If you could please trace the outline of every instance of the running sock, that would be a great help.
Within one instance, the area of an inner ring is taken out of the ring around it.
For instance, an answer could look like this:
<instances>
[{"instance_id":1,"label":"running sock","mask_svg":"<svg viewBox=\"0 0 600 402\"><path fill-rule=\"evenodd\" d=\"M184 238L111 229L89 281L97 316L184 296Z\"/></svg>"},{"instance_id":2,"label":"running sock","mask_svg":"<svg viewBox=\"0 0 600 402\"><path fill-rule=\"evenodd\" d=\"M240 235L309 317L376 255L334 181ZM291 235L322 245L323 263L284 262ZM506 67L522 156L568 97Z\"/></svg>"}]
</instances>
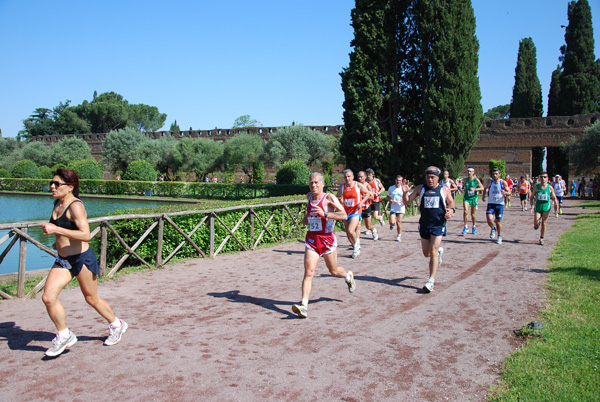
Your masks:
<instances>
[{"instance_id":1,"label":"running sock","mask_svg":"<svg viewBox=\"0 0 600 402\"><path fill-rule=\"evenodd\" d=\"M122 323L121 320L117 317L116 317L114 322L110 323L110 326L113 328L117 328L121 327Z\"/></svg>"},{"instance_id":2,"label":"running sock","mask_svg":"<svg viewBox=\"0 0 600 402\"><path fill-rule=\"evenodd\" d=\"M303 304L301 305L307 306L308 304L308 300L307 298L303 298L301 302Z\"/></svg>"},{"instance_id":3,"label":"running sock","mask_svg":"<svg viewBox=\"0 0 600 402\"><path fill-rule=\"evenodd\" d=\"M349 272L348 272L346 276L346 277L345 281L348 282L351 280L351 276Z\"/></svg>"},{"instance_id":4,"label":"running sock","mask_svg":"<svg viewBox=\"0 0 600 402\"><path fill-rule=\"evenodd\" d=\"M68 327L66 329L58 331L58 337L62 339L68 338L70 334L70 331Z\"/></svg>"},{"instance_id":5,"label":"running sock","mask_svg":"<svg viewBox=\"0 0 600 402\"><path fill-rule=\"evenodd\" d=\"M431 277L429 277L429 280L427 280L433 283L435 282L435 279Z\"/></svg>"}]
</instances>

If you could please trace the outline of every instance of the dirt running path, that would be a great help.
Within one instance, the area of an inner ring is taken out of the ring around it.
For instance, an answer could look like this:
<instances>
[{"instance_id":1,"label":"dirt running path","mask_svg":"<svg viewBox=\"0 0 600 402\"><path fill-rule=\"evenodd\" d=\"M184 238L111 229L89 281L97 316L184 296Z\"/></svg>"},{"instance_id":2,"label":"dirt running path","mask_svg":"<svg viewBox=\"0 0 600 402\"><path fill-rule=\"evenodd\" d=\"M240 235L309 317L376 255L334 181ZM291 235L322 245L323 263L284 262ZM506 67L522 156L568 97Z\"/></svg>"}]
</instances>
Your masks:
<instances>
[{"instance_id":1,"label":"dirt running path","mask_svg":"<svg viewBox=\"0 0 600 402\"><path fill-rule=\"evenodd\" d=\"M517 346L511 332L533 319L544 302L547 259L558 237L572 225L577 214L585 211L569 200L562 216L550 218L546 246L537 246L538 233L532 229L532 216L513 206L505 215L503 245L490 242L482 206L478 209L479 235L461 236L462 209L449 224L449 234L442 244L446 251L433 294L419 292L427 278L427 260L421 254L416 219L405 220L402 244L395 242L395 232L379 227L381 238L377 243L362 235L362 256L352 261L346 236L338 235L340 264L356 273L357 291L350 295L342 279L330 276L321 260L313 284L308 319L300 319L291 313L291 305L300 299L304 245L300 242L241 254L220 256L213 260L193 260L153 272L133 274L101 285L100 293L131 326L120 344L106 348L102 343L107 334L106 324L85 302L78 288L64 291L60 297L67 310L69 327L78 335L79 342L56 359L43 357L55 334L40 299L1 301L0 307L0 401L85 401L111 399L134 401L388 401L424 400L483 401L490 385L496 381L501 362Z\"/></svg>"}]
</instances>

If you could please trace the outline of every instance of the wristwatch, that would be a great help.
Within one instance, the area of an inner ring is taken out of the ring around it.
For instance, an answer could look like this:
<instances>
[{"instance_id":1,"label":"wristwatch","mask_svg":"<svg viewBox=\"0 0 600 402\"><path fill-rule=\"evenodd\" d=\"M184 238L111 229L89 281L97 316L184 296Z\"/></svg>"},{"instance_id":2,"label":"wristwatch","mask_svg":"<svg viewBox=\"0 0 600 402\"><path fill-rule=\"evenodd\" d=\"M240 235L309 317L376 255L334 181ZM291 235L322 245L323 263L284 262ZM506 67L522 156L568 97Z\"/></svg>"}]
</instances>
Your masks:
<instances>
[{"instance_id":1,"label":"wristwatch","mask_svg":"<svg viewBox=\"0 0 600 402\"><path fill-rule=\"evenodd\" d=\"M324 213L324 217L327 218L328 217L328 213L326 210Z\"/></svg>"}]
</instances>

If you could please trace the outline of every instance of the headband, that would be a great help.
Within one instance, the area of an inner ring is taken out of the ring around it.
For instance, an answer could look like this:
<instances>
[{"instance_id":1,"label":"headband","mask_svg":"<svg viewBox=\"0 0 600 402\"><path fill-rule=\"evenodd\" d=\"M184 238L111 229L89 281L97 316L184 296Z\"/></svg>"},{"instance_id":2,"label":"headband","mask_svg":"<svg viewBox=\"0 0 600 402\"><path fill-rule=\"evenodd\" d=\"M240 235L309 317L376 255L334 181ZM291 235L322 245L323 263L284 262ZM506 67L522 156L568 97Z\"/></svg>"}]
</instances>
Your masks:
<instances>
[{"instance_id":1,"label":"headband","mask_svg":"<svg viewBox=\"0 0 600 402\"><path fill-rule=\"evenodd\" d=\"M425 173L426 175L430 175L429 174L437 176L439 178L441 171L437 169L428 169L430 170L426 170Z\"/></svg>"}]
</instances>

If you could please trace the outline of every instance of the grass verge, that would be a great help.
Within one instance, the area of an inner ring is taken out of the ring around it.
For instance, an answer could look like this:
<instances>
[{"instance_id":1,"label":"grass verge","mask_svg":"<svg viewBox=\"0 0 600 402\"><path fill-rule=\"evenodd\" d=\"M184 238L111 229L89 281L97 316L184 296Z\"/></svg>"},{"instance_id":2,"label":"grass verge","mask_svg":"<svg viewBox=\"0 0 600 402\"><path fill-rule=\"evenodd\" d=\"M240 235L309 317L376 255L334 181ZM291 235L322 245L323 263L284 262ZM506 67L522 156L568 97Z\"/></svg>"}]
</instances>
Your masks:
<instances>
[{"instance_id":1,"label":"grass verge","mask_svg":"<svg viewBox=\"0 0 600 402\"><path fill-rule=\"evenodd\" d=\"M547 286L549 290L547 307L538 317L544 326L542 330L523 331L526 336L523 347L504 361L501 379L498 384L492 387L488 396L490 401L600 401L600 267L598 263L600 252L600 213L581 214L571 229L562 235L550 258L550 272ZM584 206L589 209L600 209L600 202L590 202Z\"/></svg>"}]
</instances>

